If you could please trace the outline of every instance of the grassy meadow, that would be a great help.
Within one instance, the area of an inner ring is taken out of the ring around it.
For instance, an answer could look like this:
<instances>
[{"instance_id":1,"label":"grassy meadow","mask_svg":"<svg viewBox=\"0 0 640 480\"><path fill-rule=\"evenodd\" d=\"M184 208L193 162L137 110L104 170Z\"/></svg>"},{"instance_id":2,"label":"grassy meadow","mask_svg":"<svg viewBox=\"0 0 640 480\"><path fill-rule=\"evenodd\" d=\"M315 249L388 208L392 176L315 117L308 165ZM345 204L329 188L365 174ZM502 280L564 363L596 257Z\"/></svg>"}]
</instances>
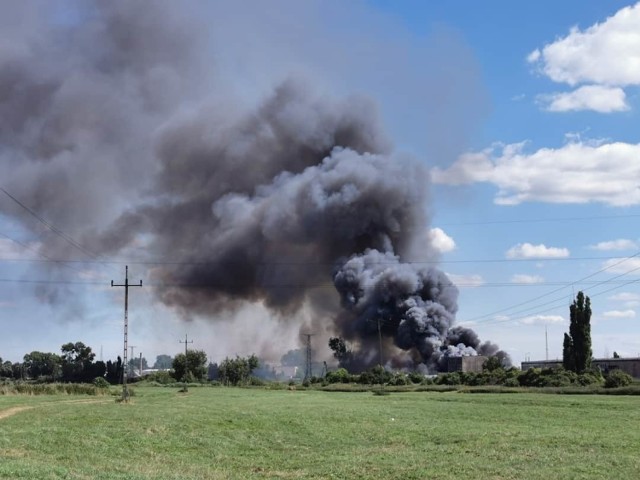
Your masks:
<instances>
[{"instance_id":1,"label":"grassy meadow","mask_svg":"<svg viewBox=\"0 0 640 480\"><path fill-rule=\"evenodd\" d=\"M311 478L324 479L587 479L640 478L640 399L636 396L555 395L531 393L507 394L473 394L454 392L410 392L380 396L365 392L335 392L193 387L186 395L172 388L138 387L130 404L118 404L112 396L52 395L0 395L0 478L23 479L183 479Z\"/></svg>"}]
</instances>

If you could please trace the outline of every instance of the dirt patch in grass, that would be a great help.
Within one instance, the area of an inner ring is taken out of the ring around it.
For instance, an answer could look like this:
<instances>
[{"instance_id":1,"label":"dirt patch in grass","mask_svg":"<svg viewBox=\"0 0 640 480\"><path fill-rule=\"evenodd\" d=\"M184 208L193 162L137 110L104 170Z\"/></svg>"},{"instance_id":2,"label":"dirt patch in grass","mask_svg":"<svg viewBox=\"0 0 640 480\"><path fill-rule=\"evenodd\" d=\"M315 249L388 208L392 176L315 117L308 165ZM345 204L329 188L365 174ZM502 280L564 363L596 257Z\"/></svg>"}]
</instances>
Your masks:
<instances>
[{"instance_id":1,"label":"dirt patch in grass","mask_svg":"<svg viewBox=\"0 0 640 480\"><path fill-rule=\"evenodd\" d=\"M33 408L34 407L24 406L20 406L18 407L14 407L0 411L0 420L1 420L26 410Z\"/></svg>"}]
</instances>

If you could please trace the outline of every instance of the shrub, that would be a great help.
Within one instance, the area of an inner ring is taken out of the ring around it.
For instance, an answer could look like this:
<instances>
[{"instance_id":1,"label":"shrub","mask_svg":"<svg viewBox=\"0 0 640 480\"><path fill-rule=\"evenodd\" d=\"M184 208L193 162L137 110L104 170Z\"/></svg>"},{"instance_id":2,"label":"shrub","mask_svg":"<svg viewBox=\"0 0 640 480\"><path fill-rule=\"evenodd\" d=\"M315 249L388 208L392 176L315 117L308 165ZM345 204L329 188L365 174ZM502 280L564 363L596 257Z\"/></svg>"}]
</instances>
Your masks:
<instances>
[{"instance_id":1,"label":"shrub","mask_svg":"<svg viewBox=\"0 0 640 480\"><path fill-rule=\"evenodd\" d=\"M517 378L507 378L503 383L504 386L507 387L516 387L520 386L520 383L519 383Z\"/></svg>"},{"instance_id":2,"label":"shrub","mask_svg":"<svg viewBox=\"0 0 640 480\"><path fill-rule=\"evenodd\" d=\"M351 377L349 373L346 369L342 368L338 368L337 370L333 371L327 373L325 377L326 381L330 383L349 383Z\"/></svg>"},{"instance_id":3,"label":"shrub","mask_svg":"<svg viewBox=\"0 0 640 480\"><path fill-rule=\"evenodd\" d=\"M452 372L450 373L445 373L441 374L436 377L435 382L438 385L459 385L463 383L461 377L460 372Z\"/></svg>"},{"instance_id":4,"label":"shrub","mask_svg":"<svg viewBox=\"0 0 640 480\"><path fill-rule=\"evenodd\" d=\"M254 376L251 376L249 379L249 385L252 386L265 386L266 384L266 382L264 380Z\"/></svg>"},{"instance_id":5,"label":"shrub","mask_svg":"<svg viewBox=\"0 0 640 480\"><path fill-rule=\"evenodd\" d=\"M599 385L604 382L604 378L600 369L598 368L590 368L583 373L578 375L577 381L580 385L584 386Z\"/></svg>"},{"instance_id":6,"label":"shrub","mask_svg":"<svg viewBox=\"0 0 640 480\"><path fill-rule=\"evenodd\" d=\"M156 382L162 385L168 385L173 383L177 380L172 376L170 371L165 370L161 371L154 372L145 377L145 380L152 382Z\"/></svg>"},{"instance_id":7,"label":"shrub","mask_svg":"<svg viewBox=\"0 0 640 480\"><path fill-rule=\"evenodd\" d=\"M416 384L420 384L425 380L425 376L418 372L413 371L408 374L408 378L411 383Z\"/></svg>"},{"instance_id":8,"label":"shrub","mask_svg":"<svg viewBox=\"0 0 640 480\"><path fill-rule=\"evenodd\" d=\"M93 385L98 388L105 389L105 388L109 388L110 386L109 382L103 377L96 377L93 381Z\"/></svg>"},{"instance_id":9,"label":"shrub","mask_svg":"<svg viewBox=\"0 0 640 480\"><path fill-rule=\"evenodd\" d=\"M610 372L605 379L604 388L610 388L625 387L631 384L633 380L631 376L625 372L617 369Z\"/></svg>"}]
</instances>

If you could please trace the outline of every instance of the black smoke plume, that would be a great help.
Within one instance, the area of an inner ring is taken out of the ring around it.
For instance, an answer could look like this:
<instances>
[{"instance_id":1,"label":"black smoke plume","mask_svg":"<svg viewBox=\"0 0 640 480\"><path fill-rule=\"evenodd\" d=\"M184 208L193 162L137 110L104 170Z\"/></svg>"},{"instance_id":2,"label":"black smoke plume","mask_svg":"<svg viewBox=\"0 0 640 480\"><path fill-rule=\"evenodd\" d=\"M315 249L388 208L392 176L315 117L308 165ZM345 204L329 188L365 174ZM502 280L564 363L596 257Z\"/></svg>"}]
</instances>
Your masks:
<instances>
[{"instance_id":1,"label":"black smoke plume","mask_svg":"<svg viewBox=\"0 0 640 480\"><path fill-rule=\"evenodd\" d=\"M28 18L30 29L9 29L0 51L0 156L4 185L60 229L70 228L74 238L98 259L121 258L153 264L149 274L158 299L186 318L194 316L214 318L247 302L261 302L285 322L295 322L301 308L311 308L314 328L352 341L359 369L377 363L378 327L387 359L396 365L438 368L446 356L496 352L491 344L481 344L474 332L454 326L458 292L446 275L431 265L438 255L429 243L428 176L425 165L393 151L372 101L359 95L336 100L317 92L306 80L285 79L253 107L228 96L208 58L207 36L198 21L186 19L177 2L98 1L78 3L75 15L51 13L49 4L4 4L8 18ZM71 258L79 252L58 236L47 235L39 248L49 258ZM15 206L2 201L0 208L4 216L25 219Z\"/></svg>"}]
</instances>

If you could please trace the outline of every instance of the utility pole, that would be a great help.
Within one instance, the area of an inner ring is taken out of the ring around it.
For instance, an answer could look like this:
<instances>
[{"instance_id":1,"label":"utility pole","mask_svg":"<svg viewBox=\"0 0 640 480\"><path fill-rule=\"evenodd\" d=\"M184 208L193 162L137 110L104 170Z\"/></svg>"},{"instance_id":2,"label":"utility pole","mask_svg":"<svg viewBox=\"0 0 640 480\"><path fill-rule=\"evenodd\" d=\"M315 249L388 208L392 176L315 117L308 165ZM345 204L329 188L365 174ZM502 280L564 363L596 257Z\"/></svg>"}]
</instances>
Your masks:
<instances>
[{"instance_id":1,"label":"utility pole","mask_svg":"<svg viewBox=\"0 0 640 480\"><path fill-rule=\"evenodd\" d=\"M378 317L377 320L377 325L379 340L379 364L382 368L383 364L383 360L382 343L381 327L380 322L380 317Z\"/></svg>"},{"instance_id":2,"label":"utility pole","mask_svg":"<svg viewBox=\"0 0 640 480\"><path fill-rule=\"evenodd\" d=\"M124 342L123 365L123 386L122 399L126 402L129 398L129 393L127 387L127 361L128 339L128 291L130 286L135 287L142 287L142 279L139 284L129 284L128 277L128 266L125 267L125 284L114 284L113 279L111 282L111 287L125 287L124 317Z\"/></svg>"},{"instance_id":3,"label":"utility pole","mask_svg":"<svg viewBox=\"0 0 640 480\"><path fill-rule=\"evenodd\" d=\"M140 377L142 377L143 365L143 361L142 352L140 352L139 367L139 371Z\"/></svg>"},{"instance_id":4,"label":"utility pole","mask_svg":"<svg viewBox=\"0 0 640 480\"><path fill-rule=\"evenodd\" d=\"M134 348L138 347L134 345L129 345L130 353L130 361L131 365L127 365L127 367L125 367L129 370L130 376L131 377L133 377L134 373L134 367L133 369L134 359Z\"/></svg>"},{"instance_id":5,"label":"utility pole","mask_svg":"<svg viewBox=\"0 0 640 480\"><path fill-rule=\"evenodd\" d=\"M188 366L187 358L188 346L189 343L193 343L193 340L189 341L188 340L187 334L185 334L185 341L179 341L179 343L184 343L185 345L185 375L183 391L186 392L184 393L188 392L187 380Z\"/></svg>"},{"instance_id":6,"label":"utility pole","mask_svg":"<svg viewBox=\"0 0 640 480\"><path fill-rule=\"evenodd\" d=\"M546 324L545 327L545 344L546 358L545 358L548 362L549 358L548 341L547 326Z\"/></svg>"},{"instance_id":7,"label":"utility pole","mask_svg":"<svg viewBox=\"0 0 640 480\"><path fill-rule=\"evenodd\" d=\"M306 344L306 360L305 373L304 380L309 380L312 376L312 360L311 341L311 337L316 334L310 333L301 334L307 337Z\"/></svg>"}]
</instances>

